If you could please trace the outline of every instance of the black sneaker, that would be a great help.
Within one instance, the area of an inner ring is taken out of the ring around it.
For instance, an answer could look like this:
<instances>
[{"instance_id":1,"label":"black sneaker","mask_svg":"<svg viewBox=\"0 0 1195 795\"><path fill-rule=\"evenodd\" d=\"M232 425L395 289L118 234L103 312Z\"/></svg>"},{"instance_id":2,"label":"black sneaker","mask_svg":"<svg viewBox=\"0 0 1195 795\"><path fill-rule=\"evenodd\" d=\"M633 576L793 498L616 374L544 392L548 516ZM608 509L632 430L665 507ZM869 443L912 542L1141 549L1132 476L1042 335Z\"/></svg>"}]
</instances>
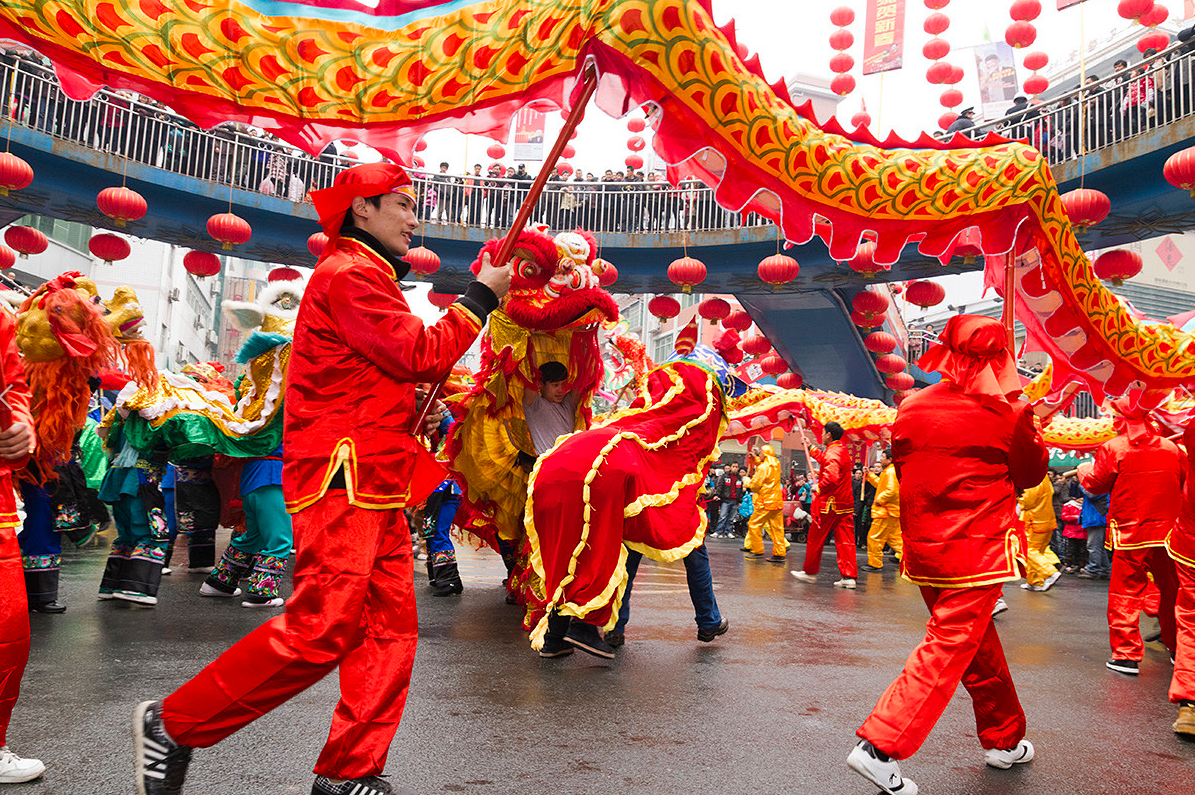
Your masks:
<instances>
[{"instance_id":1,"label":"black sneaker","mask_svg":"<svg viewBox=\"0 0 1195 795\"><path fill-rule=\"evenodd\" d=\"M1100 578L1098 574L1091 572L1085 569L1080 569L1076 576L1081 579L1090 579L1092 580Z\"/></svg>"},{"instance_id":2,"label":"black sneaker","mask_svg":"<svg viewBox=\"0 0 1195 795\"><path fill-rule=\"evenodd\" d=\"M395 788L381 777L374 776L349 780L334 784L327 777L317 776L311 791L311 795L410 795L409 790Z\"/></svg>"},{"instance_id":3,"label":"black sneaker","mask_svg":"<svg viewBox=\"0 0 1195 795\"><path fill-rule=\"evenodd\" d=\"M615 655L614 648L602 638L596 626L575 619L570 625L565 635L565 640L577 648L592 655L606 659L613 659Z\"/></svg>"},{"instance_id":4,"label":"black sneaker","mask_svg":"<svg viewBox=\"0 0 1195 795\"><path fill-rule=\"evenodd\" d=\"M545 658L553 658L565 656L573 653L574 649L573 645L560 638L546 635L543 646L539 652L539 656Z\"/></svg>"},{"instance_id":5,"label":"black sneaker","mask_svg":"<svg viewBox=\"0 0 1195 795\"><path fill-rule=\"evenodd\" d=\"M697 633L697 637L699 641L708 643L727 632L729 625L728 619L723 618L719 624L711 628L705 629L699 629Z\"/></svg>"},{"instance_id":6,"label":"black sneaker","mask_svg":"<svg viewBox=\"0 0 1195 795\"><path fill-rule=\"evenodd\" d=\"M1106 667L1111 670L1126 674L1135 676L1139 674L1139 665L1137 661L1112 658L1106 663Z\"/></svg>"},{"instance_id":7,"label":"black sneaker","mask_svg":"<svg viewBox=\"0 0 1195 795\"><path fill-rule=\"evenodd\" d=\"M872 566L868 564L860 565L860 570L868 572L880 572L883 570L882 567L878 567Z\"/></svg>"},{"instance_id":8,"label":"black sneaker","mask_svg":"<svg viewBox=\"0 0 1195 795\"><path fill-rule=\"evenodd\" d=\"M138 795L181 795L184 782L192 751L190 747L180 745L170 738L164 728L161 716L161 701L147 701L138 705L134 711L133 724L136 787Z\"/></svg>"},{"instance_id":9,"label":"black sneaker","mask_svg":"<svg viewBox=\"0 0 1195 795\"><path fill-rule=\"evenodd\" d=\"M606 633L604 637L605 642L613 648L617 648L622 647L625 643L625 634L611 631Z\"/></svg>"}]
</instances>

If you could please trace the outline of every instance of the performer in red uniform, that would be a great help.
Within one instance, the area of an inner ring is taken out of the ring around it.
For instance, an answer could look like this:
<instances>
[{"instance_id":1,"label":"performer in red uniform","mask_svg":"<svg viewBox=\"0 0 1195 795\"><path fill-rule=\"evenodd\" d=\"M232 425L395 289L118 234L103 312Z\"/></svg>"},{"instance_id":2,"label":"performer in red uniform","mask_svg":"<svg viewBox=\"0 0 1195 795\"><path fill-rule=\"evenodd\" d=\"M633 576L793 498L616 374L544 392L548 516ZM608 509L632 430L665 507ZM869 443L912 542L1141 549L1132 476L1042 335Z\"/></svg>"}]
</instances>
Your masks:
<instances>
[{"instance_id":1,"label":"performer in red uniform","mask_svg":"<svg viewBox=\"0 0 1195 795\"><path fill-rule=\"evenodd\" d=\"M30 395L16 343L15 320L6 312L0 312L0 373L4 381L0 385L0 491L0 783L18 783L36 779L44 773L45 765L39 760L22 758L7 748L6 732L18 695L30 648L30 627L24 573L15 529L21 524L17 514L12 474L13 468L22 468L34 445L33 420L30 411Z\"/></svg>"},{"instance_id":2,"label":"performer in red uniform","mask_svg":"<svg viewBox=\"0 0 1195 795\"><path fill-rule=\"evenodd\" d=\"M1188 425L1184 435L1188 466L1181 507L1176 524L1166 540L1166 548L1175 564L1178 588L1175 609L1176 635L1175 644L1175 666L1169 690L1169 700L1179 705L1179 715L1172 727L1175 732L1195 738L1195 420Z\"/></svg>"},{"instance_id":3,"label":"performer in red uniform","mask_svg":"<svg viewBox=\"0 0 1195 795\"><path fill-rule=\"evenodd\" d=\"M1106 664L1109 669L1136 676L1144 649L1139 629L1139 615L1145 603L1150 572L1161 595L1157 614L1164 644L1170 651L1175 649L1175 603L1177 588L1175 566L1163 547L1178 515L1184 472L1184 460L1176 444L1160 436L1145 409L1133 408L1125 398L1112 401L1118 436L1101 445L1093 461L1077 468L1081 486L1094 495L1110 494L1106 545L1114 551L1107 610L1112 657Z\"/></svg>"},{"instance_id":4,"label":"performer in red uniform","mask_svg":"<svg viewBox=\"0 0 1195 795\"><path fill-rule=\"evenodd\" d=\"M1047 472L1047 452L1028 403L1015 400L1020 384L1001 323L993 319L959 314L949 320L939 340L917 363L923 370L940 372L944 380L902 401L893 428L892 451L900 484L903 576L918 586L931 613L926 635L858 731L861 741L847 758L849 766L888 793L916 795L918 786L901 776L897 761L917 752L961 683L972 697L978 734L988 766L1005 769L1033 758L1033 746L1024 739L1025 720L991 615L1004 582L1019 579L1025 567L1025 533L1016 515L1016 489L1038 484Z\"/></svg>"},{"instance_id":5,"label":"performer in red uniform","mask_svg":"<svg viewBox=\"0 0 1195 795\"><path fill-rule=\"evenodd\" d=\"M827 538L833 534L841 579L833 583L837 587L852 589L856 588L857 564L853 522L854 500L852 486L850 454L842 440L844 430L837 422L829 422L823 428L832 441L824 451L816 446L809 447L809 453L819 464L817 486L813 502L813 518L808 537L803 571L791 572L798 580L813 583L820 569L823 547Z\"/></svg>"},{"instance_id":6,"label":"performer in red uniform","mask_svg":"<svg viewBox=\"0 0 1195 795\"><path fill-rule=\"evenodd\" d=\"M296 552L293 593L283 614L255 630L162 702L144 702L134 715L138 793L152 795L180 793L192 747L210 747L340 667L341 700L335 711L328 740L316 764L313 795L377 795L395 791L380 775L403 711L417 638L410 535L401 509L421 502L446 476L410 431L419 409L415 384L441 380L471 344L510 283L509 268L495 269L483 258L476 280L438 322L427 328L409 309L397 283L409 270L398 258L407 252L417 222L415 196L407 173L393 164L368 164L341 172L332 187L312 194L329 242L304 293L297 321L285 399L283 490L293 521ZM425 425L432 428L441 418L433 412Z\"/></svg>"}]
</instances>

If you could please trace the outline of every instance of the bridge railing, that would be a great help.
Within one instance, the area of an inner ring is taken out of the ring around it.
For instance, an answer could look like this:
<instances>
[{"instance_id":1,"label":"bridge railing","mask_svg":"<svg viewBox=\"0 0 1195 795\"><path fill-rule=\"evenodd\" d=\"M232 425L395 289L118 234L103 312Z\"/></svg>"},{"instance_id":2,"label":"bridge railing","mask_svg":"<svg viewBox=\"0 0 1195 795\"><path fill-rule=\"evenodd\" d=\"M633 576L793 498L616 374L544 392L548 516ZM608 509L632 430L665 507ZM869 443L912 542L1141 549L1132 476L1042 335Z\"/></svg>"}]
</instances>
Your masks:
<instances>
[{"instance_id":1,"label":"bridge railing","mask_svg":"<svg viewBox=\"0 0 1195 795\"><path fill-rule=\"evenodd\" d=\"M1179 119L1195 115L1195 98L1191 94L1195 69L1195 54L1186 43L1178 42L1144 61L1087 83L1041 104L964 131L970 137L981 138L990 131L1015 139L1025 139L1042 152L1051 165L1056 165L1117 143L1123 142Z\"/></svg>"},{"instance_id":2,"label":"bridge railing","mask_svg":"<svg viewBox=\"0 0 1195 795\"><path fill-rule=\"evenodd\" d=\"M357 163L356 159L337 154L330 147L316 159L270 135L244 125L229 123L205 131L171 110L126 91L102 90L84 102L67 99L51 70L35 60L6 54L0 60L0 112L6 122L38 130L51 136L191 178L301 202L309 201L309 191L329 186L338 172ZM532 218L558 230L580 226L597 233L635 233L725 230L770 223L758 216L729 212L715 203L712 190L694 179L675 188L653 174L651 181L584 181L560 178L549 181ZM532 181L500 175L501 171L469 176L412 172L425 220L502 229L510 224Z\"/></svg>"}]
</instances>

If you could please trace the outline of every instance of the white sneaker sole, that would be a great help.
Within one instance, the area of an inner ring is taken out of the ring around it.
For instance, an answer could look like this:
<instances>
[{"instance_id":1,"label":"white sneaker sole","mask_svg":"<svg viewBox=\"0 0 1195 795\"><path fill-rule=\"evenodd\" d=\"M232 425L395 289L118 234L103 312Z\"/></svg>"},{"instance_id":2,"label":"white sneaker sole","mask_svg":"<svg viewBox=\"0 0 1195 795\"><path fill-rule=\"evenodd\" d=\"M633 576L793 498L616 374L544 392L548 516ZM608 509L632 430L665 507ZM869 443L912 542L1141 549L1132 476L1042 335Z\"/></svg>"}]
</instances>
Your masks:
<instances>
[{"instance_id":1,"label":"white sneaker sole","mask_svg":"<svg viewBox=\"0 0 1195 795\"><path fill-rule=\"evenodd\" d=\"M865 761L869 756L857 746L848 756L847 763L852 770L879 788L883 792L889 795L918 795L918 787L912 780L902 777L902 784L896 788L891 788L877 778L866 766Z\"/></svg>"},{"instance_id":2,"label":"white sneaker sole","mask_svg":"<svg viewBox=\"0 0 1195 795\"><path fill-rule=\"evenodd\" d=\"M242 595L242 589L238 587L231 593L220 590L209 585L205 582L200 586L199 594L204 597L217 598L234 598Z\"/></svg>"},{"instance_id":3,"label":"white sneaker sole","mask_svg":"<svg viewBox=\"0 0 1195 795\"><path fill-rule=\"evenodd\" d=\"M129 593L117 591L113 595L114 599L128 602L141 607L156 607L158 603L157 597L138 593Z\"/></svg>"},{"instance_id":4,"label":"white sneaker sole","mask_svg":"<svg viewBox=\"0 0 1195 795\"><path fill-rule=\"evenodd\" d=\"M21 783L32 781L40 777L44 774L46 769L44 764L39 762L37 766L24 771L11 771L0 775L0 784Z\"/></svg>"},{"instance_id":5,"label":"white sneaker sole","mask_svg":"<svg viewBox=\"0 0 1195 795\"><path fill-rule=\"evenodd\" d=\"M137 705L134 710L132 723L134 747L135 781L137 795L147 795L144 784L145 774L145 768L143 758L143 748L145 739L144 732L144 724L145 714L154 701L144 701Z\"/></svg>"},{"instance_id":6,"label":"white sneaker sole","mask_svg":"<svg viewBox=\"0 0 1195 795\"><path fill-rule=\"evenodd\" d=\"M1031 762L1034 758L1035 752L1033 745L1028 740L1023 740L1025 751L1024 756L1014 759L1006 759L998 757L993 758L990 754L985 754L985 763L990 767L997 769L1009 769L1015 765Z\"/></svg>"},{"instance_id":7,"label":"white sneaker sole","mask_svg":"<svg viewBox=\"0 0 1195 795\"><path fill-rule=\"evenodd\" d=\"M261 602L241 601L241 607L253 609L262 608L276 608L284 606L285 602L282 598L278 597L265 602Z\"/></svg>"}]
</instances>

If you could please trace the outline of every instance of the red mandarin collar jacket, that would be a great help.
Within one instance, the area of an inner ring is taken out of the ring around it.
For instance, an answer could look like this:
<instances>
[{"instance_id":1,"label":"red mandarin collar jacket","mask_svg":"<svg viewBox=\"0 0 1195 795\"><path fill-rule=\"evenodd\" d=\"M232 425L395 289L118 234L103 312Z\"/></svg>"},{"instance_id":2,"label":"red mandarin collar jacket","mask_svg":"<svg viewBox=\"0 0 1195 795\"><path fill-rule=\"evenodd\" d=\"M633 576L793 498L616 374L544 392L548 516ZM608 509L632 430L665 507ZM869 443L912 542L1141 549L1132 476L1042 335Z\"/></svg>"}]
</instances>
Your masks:
<instances>
[{"instance_id":1,"label":"red mandarin collar jacket","mask_svg":"<svg viewBox=\"0 0 1195 795\"><path fill-rule=\"evenodd\" d=\"M900 486L901 522L904 545L901 573L914 584L946 588L976 587L1017 579L1024 564L1025 535L1016 513L1016 490L1036 485L1046 476L1047 451L1029 405L1021 401L1009 402L972 397L942 381L902 400L893 428L892 450Z\"/></svg>"},{"instance_id":2,"label":"red mandarin collar jacket","mask_svg":"<svg viewBox=\"0 0 1195 795\"><path fill-rule=\"evenodd\" d=\"M820 467L817 480L817 487L812 506L814 515L823 513L846 514L853 514L854 502L851 477L851 458L845 444L840 440L832 442L823 452L812 447L808 452L818 463Z\"/></svg>"},{"instance_id":3,"label":"red mandarin collar jacket","mask_svg":"<svg viewBox=\"0 0 1195 795\"><path fill-rule=\"evenodd\" d=\"M16 343L16 324L11 315L0 310L0 353L3 357L3 382L0 386L0 391L7 387L4 399L11 408L11 419L12 423L23 422L32 427L33 423L30 408L30 392L26 382L22 361ZM23 466L26 459L11 461L0 459L0 528L18 527L20 520L16 512L16 503L12 477L13 468Z\"/></svg>"},{"instance_id":4,"label":"red mandarin collar jacket","mask_svg":"<svg viewBox=\"0 0 1195 795\"><path fill-rule=\"evenodd\" d=\"M1104 443L1097 451L1093 463L1079 468L1080 485L1095 495L1110 494L1107 545L1114 550L1162 546L1174 526L1178 514L1184 475L1184 461L1177 445L1151 431L1137 445L1124 433Z\"/></svg>"},{"instance_id":5,"label":"red mandarin collar jacket","mask_svg":"<svg viewBox=\"0 0 1195 795\"><path fill-rule=\"evenodd\" d=\"M399 288L395 266L361 240L342 237L335 242L335 250L319 262L307 286L300 307L287 375L285 403L283 490L289 512L299 511L320 499L341 467L351 505L376 510L402 508L427 496L412 493L427 459L410 430L417 412L416 383L434 383L446 375L475 340L491 307L469 298L478 287L496 307L492 292L476 283L434 325L426 326L409 308ZM442 472L427 489L428 493L443 479Z\"/></svg>"},{"instance_id":6,"label":"red mandarin collar jacket","mask_svg":"<svg viewBox=\"0 0 1195 795\"><path fill-rule=\"evenodd\" d=\"M1187 426L1184 436L1184 443L1187 454L1187 468L1181 505L1175 526L1166 540L1166 546L1171 557L1178 563L1195 568L1195 475L1195 420Z\"/></svg>"}]
</instances>

